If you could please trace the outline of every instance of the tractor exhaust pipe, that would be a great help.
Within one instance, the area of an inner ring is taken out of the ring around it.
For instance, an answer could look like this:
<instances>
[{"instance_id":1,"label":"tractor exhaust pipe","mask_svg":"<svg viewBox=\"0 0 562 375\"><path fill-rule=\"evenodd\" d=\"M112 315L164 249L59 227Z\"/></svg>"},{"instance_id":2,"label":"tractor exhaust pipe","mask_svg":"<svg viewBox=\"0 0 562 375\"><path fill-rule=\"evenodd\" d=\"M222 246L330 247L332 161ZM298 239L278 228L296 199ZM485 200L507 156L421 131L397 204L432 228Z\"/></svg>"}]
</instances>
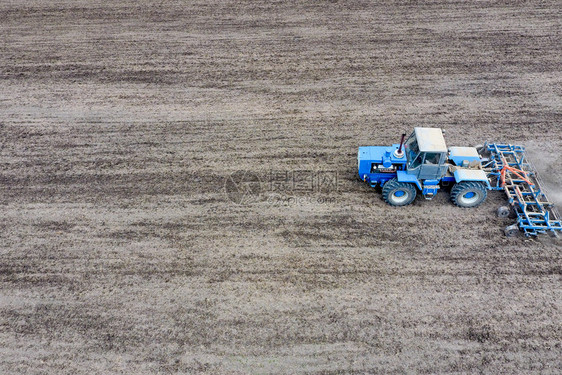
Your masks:
<instances>
[{"instance_id":1,"label":"tractor exhaust pipe","mask_svg":"<svg viewBox=\"0 0 562 375\"><path fill-rule=\"evenodd\" d=\"M394 152L394 154L397 158L401 158L405 155L404 154L402 150L402 149L404 142L406 134L407 133L403 133L401 137L400 145L398 149Z\"/></svg>"}]
</instances>

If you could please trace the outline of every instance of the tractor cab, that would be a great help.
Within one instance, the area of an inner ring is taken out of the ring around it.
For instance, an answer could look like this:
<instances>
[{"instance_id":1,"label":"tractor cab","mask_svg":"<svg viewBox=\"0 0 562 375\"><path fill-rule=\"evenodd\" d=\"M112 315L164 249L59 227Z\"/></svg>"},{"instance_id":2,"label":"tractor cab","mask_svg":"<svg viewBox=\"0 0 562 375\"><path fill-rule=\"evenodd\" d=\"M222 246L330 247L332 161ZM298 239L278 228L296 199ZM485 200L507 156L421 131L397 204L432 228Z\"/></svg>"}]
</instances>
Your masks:
<instances>
[{"instance_id":1,"label":"tractor cab","mask_svg":"<svg viewBox=\"0 0 562 375\"><path fill-rule=\"evenodd\" d=\"M439 180L446 174L448 167L447 160L447 147L441 129L416 127L405 143L405 151L407 159L406 167L408 174L415 176L419 180Z\"/></svg>"}]
</instances>

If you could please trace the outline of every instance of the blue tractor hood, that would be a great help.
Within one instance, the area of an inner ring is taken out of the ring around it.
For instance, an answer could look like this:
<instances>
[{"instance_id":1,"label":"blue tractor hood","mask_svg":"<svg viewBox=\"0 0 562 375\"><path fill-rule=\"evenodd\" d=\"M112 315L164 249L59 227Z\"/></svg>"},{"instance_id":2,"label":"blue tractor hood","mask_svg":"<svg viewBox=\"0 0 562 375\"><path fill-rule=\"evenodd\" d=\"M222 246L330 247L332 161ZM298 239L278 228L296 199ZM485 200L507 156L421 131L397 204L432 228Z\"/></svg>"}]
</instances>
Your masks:
<instances>
[{"instance_id":1,"label":"blue tractor hood","mask_svg":"<svg viewBox=\"0 0 562 375\"><path fill-rule=\"evenodd\" d=\"M394 152L399 148L400 144L395 144L391 146L367 146L359 147L358 152L358 170L360 178L364 180L364 175L368 175L372 173L372 163L381 164L383 168L392 168L393 165L406 163L406 155L405 157L404 147L402 157L397 157Z\"/></svg>"}]
</instances>

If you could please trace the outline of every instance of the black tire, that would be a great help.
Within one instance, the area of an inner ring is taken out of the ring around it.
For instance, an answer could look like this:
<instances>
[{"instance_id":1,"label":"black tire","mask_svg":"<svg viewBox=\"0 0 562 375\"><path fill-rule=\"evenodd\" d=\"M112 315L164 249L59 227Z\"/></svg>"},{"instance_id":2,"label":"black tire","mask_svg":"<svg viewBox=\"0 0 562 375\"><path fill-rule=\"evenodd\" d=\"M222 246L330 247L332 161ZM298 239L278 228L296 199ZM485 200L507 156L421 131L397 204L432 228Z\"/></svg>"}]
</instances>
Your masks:
<instances>
[{"instance_id":1,"label":"black tire","mask_svg":"<svg viewBox=\"0 0 562 375\"><path fill-rule=\"evenodd\" d=\"M416 196L416 189L414 185L410 183L398 182L395 177L384 184L382 190L382 196L385 202L393 206L405 206L411 204L414 200Z\"/></svg>"},{"instance_id":2,"label":"black tire","mask_svg":"<svg viewBox=\"0 0 562 375\"><path fill-rule=\"evenodd\" d=\"M478 182L461 182L454 185L451 191L451 199L455 205L465 208L469 208L476 207L482 203L486 199L487 195L486 189L482 183Z\"/></svg>"}]
</instances>

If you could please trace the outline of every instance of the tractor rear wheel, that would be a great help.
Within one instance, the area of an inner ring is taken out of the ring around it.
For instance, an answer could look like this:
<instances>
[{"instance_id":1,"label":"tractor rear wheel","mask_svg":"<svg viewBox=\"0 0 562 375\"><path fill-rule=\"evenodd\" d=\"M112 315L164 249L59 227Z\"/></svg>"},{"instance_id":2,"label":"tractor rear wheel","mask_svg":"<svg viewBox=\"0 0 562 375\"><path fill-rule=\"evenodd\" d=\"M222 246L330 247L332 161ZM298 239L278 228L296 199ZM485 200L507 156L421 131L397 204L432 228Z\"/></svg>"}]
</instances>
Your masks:
<instances>
[{"instance_id":1,"label":"tractor rear wheel","mask_svg":"<svg viewBox=\"0 0 562 375\"><path fill-rule=\"evenodd\" d=\"M382 196L385 202L393 206L405 206L411 204L414 200L416 196L416 188L410 183L399 182L395 177L384 184L382 190Z\"/></svg>"},{"instance_id":2,"label":"tractor rear wheel","mask_svg":"<svg viewBox=\"0 0 562 375\"><path fill-rule=\"evenodd\" d=\"M466 208L470 208L475 207L479 205L485 200L487 196L487 192L483 184L479 182L474 182L471 181L467 182L461 182L454 185L451 191L451 199L455 205Z\"/></svg>"}]
</instances>

